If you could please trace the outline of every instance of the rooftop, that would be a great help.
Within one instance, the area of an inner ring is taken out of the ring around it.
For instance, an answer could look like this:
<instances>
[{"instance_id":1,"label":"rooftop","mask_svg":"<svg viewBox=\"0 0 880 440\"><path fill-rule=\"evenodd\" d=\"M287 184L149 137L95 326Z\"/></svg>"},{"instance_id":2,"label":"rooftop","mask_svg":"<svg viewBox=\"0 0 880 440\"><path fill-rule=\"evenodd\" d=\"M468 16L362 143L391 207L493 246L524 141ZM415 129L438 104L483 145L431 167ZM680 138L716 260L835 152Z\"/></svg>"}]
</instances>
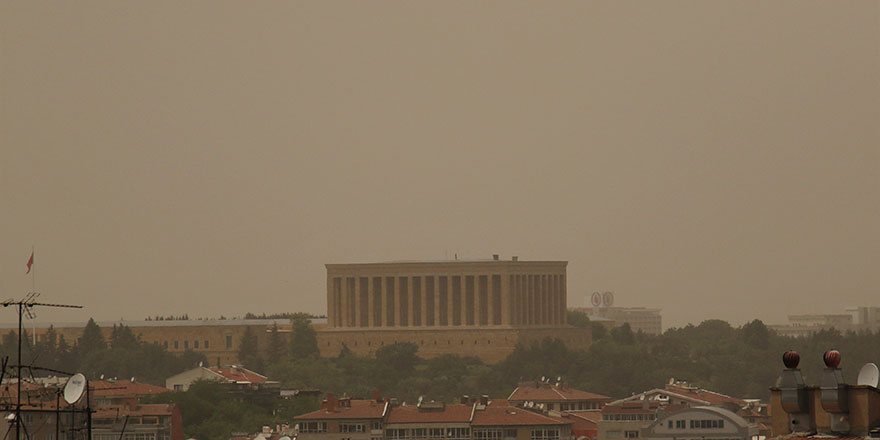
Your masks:
<instances>
[{"instance_id":1,"label":"rooftop","mask_svg":"<svg viewBox=\"0 0 880 440\"><path fill-rule=\"evenodd\" d=\"M548 402L580 400L606 400L611 401L610 397L599 394L583 391L571 388L564 384L559 385L536 382L537 386L532 386L521 383L509 396L507 400L516 401L525 401Z\"/></svg>"}]
</instances>

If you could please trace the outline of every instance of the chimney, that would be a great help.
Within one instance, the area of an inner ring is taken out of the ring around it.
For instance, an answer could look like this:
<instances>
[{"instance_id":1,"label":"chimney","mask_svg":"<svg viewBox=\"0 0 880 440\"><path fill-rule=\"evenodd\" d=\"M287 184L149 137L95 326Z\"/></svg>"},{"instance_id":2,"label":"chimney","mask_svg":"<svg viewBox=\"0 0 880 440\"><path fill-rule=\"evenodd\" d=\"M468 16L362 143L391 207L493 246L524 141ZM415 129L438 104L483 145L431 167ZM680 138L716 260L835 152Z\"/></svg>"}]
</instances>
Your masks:
<instances>
[{"instance_id":1,"label":"chimney","mask_svg":"<svg viewBox=\"0 0 880 440\"><path fill-rule=\"evenodd\" d=\"M460 403L463 404L468 404L470 399L468 395L462 395L460 398Z\"/></svg>"},{"instance_id":2,"label":"chimney","mask_svg":"<svg viewBox=\"0 0 880 440\"><path fill-rule=\"evenodd\" d=\"M848 388L843 379L842 373L839 367L841 356L837 350L829 350L823 356L823 360L826 366L822 376L820 388L821 405L824 410L830 413L830 430L835 433L846 433L850 431L848 404Z\"/></svg>"},{"instance_id":3,"label":"chimney","mask_svg":"<svg viewBox=\"0 0 880 440\"><path fill-rule=\"evenodd\" d=\"M486 406L488 405L489 397L490 396L483 394L480 398L480 405Z\"/></svg>"},{"instance_id":4,"label":"chimney","mask_svg":"<svg viewBox=\"0 0 880 440\"><path fill-rule=\"evenodd\" d=\"M861 373L856 385L845 384L839 366L842 357L837 350L828 350L822 358L826 366L821 377L820 386L806 385L797 367L799 360L798 354L792 351L787 352L782 356L786 367L780 378L778 387L771 387L771 396L769 412L772 418L772 436L787 435L791 433L817 433L824 436L831 435L839 437L873 437L880 422L880 391L877 387L877 379L867 380L875 375L867 374L863 377ZM862 369L877 371L875 364L867 364Z\"/></svg>"},{"instance_id":5,"label":"chimney","mask_svg":"<svg viewBox=\"0 0 880 440\"><path fill-rule=\"evenodd\" d=\"M331 412L335 411L337 406L337 400L334 395L333 393L327 393L327 397L325 401L325 407L324 407L326 411Z\"/></svg>"},{"instance_id":6,"label":"chimney","mask_svg":"<svg viewBox=\"0 0 880 440\"><path fill-rule=\"evenodd\" d=\"M383 400L381 396L381 394L379 390L374 390L373 393L373 399L377 402L381 403Z\"/></svg>"}]
</instances>

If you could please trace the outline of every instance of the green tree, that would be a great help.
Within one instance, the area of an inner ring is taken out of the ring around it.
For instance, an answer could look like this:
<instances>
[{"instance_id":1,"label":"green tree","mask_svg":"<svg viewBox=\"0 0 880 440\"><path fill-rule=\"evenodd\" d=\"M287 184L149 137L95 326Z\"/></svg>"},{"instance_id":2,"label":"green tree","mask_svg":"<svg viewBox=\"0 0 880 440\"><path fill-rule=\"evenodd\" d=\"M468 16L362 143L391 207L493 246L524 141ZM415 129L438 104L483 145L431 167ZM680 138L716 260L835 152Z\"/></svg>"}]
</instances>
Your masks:
<instances>
[{"instance_id":1,"label":"green tree","mask_svg":"<svg viewBox=\"0 0 880 440\"><path fill-rule=\"evenodd\" d=\"M78 344L78 348L81 353L86 354L93 353L108 348L100 328L94 320L95 319L90 318L84 329L83 334Z\"/></svg>"},{"instance_id":2,"label":"green tree","mask_svg":"<svg viewBox=\"0 0 880 440\"><path fill-rule=\"evenodd\" d=\"M287 347L276 323L273 324L268 337L267 356L267 363L272 364L279 361L285 356Z\"/></svg>"},{"instance_id":3,"label":"green tree","mask_svg":"<svg viewBox=\"0 0 880 440\"><path fill-rule=\"evenodd\" d=\"M630 326L627 322L622 325L614 328L612 328L610 332L612 340L617 343L627 345L631 345L635 343L635 336L632 331Z\"/></svg>"},{"instance_id":4,"label":"green tree","mask_svg":"<svg viewBox=\"0 0 880 440\"><path fill-rule=\"evenodd\" d=\"M293 358L304 357L315 357L319 356L319 352L316 333L312 327L311 322L307 316L297 315L291 321L290 354Z\"/></svg>"},{"instance_id":5,"label":"green tree","mask_svg":"<svg viewBox=\"0 0 880 440\"><path fill-rule=\"evenodd\" d=\"M770 340L770 332L761 320L756 319L742 326L740 333L742 340L747 344L754 348L761 349L765 349L769 346Z\"/></svg>"},{"instance_id":6,"label":"green tree","mask_svg":"<svg viewBox=\"0 0 880 440\"><path fill-rule=\"evenodd\" d=\"M591 326L591 322L588 316L584 312L576 310L567 310L567 323L572 326L582 328L586 328Z\"/></svg>"},{"instance_id":7,"label":"green tree","mask_svg":"<svg viewBox=\"0 0 880 440\"><path fill-rule=\"evenodd\" d=\"M384 346L376 351L376 358L381 367L389 368L394 372L406 375L411 373L418 362L418 358L416 355L418 348L417 344L406 342L399 342Z\"/></svg>"},{"instance_id":8,"label":"green tree","mask_svg":"<svg viewBox=\"0 0 880 440\"><path fill-rule=\"evenodd\" d=\"M256 334L249 325L245 330L240 342L239 359L244 366L249 369L260 372L264 371L264 364L259 352L258 342L258 338Z\"/></svg>"}]
</instances>

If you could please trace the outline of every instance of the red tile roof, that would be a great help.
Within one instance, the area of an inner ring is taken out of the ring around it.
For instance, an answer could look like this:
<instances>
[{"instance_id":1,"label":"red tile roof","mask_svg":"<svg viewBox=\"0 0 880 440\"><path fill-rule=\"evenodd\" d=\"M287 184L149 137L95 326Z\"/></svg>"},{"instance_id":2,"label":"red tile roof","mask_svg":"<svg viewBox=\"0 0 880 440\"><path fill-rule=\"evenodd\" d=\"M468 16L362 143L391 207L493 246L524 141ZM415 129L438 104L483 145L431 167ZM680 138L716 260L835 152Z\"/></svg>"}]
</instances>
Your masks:
<instances>
[{"instance_id":1,"label":"red tile roof","mask_svg":"<svg viewBox=\"0 0 880 440\"><path fill-rule=\"evenodd\" d=\"M335 419L371 419L383 417L385 410L386 402L378 402L374 400L349 400L351 406L341 407L337 406L333 411L324 408L295 417L296 420L312 420Z\"/></svg>"},{"instance_id":2,"label":"red tile roof","mask_svg":"<svg viewBox=\"0 0 880 440\"><path fill-rule=\"evenodd\" d=\"M567 401L574 400L612 400L607 396L564 387L560 387L549 383L548 385L536 387L520 386L515 389L508 398L508 400L545 402Z\"/></svg>"},{"instance_id":3,"label":"red tile roof","mask_svg":"<svg viewBox=\"0 0 880 440\"><path fill-rule=\"evenodd\" d=\"M571 411L563 412L565 415L584 420L594 423L594 424L601 420L602 415L601 410L590 410L586 411Z\"/></svg>"},{"instance_id":4,"label":"red tile roof","mask_svg":"<svg viewBox=\"0 0 880 440\"><path fill-rule=\"evenodd\" d=\"M474 409L474 405L466 404L450 404L444 406L443 410L421 410L415 405L408 405L395 407L391 408L387 423L469 423Z\"/></svg>"},{"instance_id":5,"label":"red tile roof","mask_svg":"<svg viewBox=\"0 0 880 440\"><path fill-rule=\"evenodd\" d=\"M640 400L635 401L626 401L619 403L611 404L604 406L600 413L605 414L651 414L656 413L658 409L662 406L666 412L670 412L688 408L684 405L670 404L664 404L658 401Z\"/></svg>"},{"instance_id":6,"label":"red tile roof","mask_svg":"<svg viewBox=\"0 0 880 440\"><path fill-rule=\"evenodd\" d=\"M519 408L512 407L494 406L489 405L484 409L475 411L472 424L476 426L522 425L559 425L572 424L573 421L562 418L545 415Z\"/></svg>"},{"instance_id":7,"label":"red tile roof","mask_svg":"<svg viewBox=\"0 0 880 440\"><path fill-rule=\"evenodd\" d=\"M565 418L573 422L572 429L581 431L590 430L595 430L598 426L598 422L601 418L601 412L597 409L592 411L568 412L563 412Z\"/></svg>"},{"instance_id":8,"label":"red tile roof","mask_svg":"<svg viewBox=\"0 0 880 440\"><path fill-rule=\"evenodd\" d=\"M91 393L94 396L139 396L171 392L171 390L163 387L137 382L132 382L128 380L115 381L95 380L89 382Z\"/></svg>"},{"instance_id":9,"label":"red tile roof","mask_svg":"<svg viewBox=\"0 0 880 440\"><path fill-rule=\"evenodd\" d=\"M221 368L213 367L208 368L210 371L223 377L230 381L244 383L265 383L268 379L267 377L242 367L233 366L231 367L225 367Z\"/></svg>"},{"instance_id":10,"label":"red tile roof","mask_svg":"<svg viewBox=\"0 0 880 440\"><path fill-rule=\"evenodd\" d=\"M741 406L745 405L745 401L741 399L715 392L699 388L683 386L674 384L670 384L665 387L666 390L679 395L701 400L710 405L717 406L726 403L732 403Z\"/></svg>"},{"instance_id":11,"label":"red tile roof","mask_svg":"<svg viewBox=\"0 0 880 440\"><path fill-rule=\"evenodd\" d=\"M99 418L103 419L130 416L168 416L172 415L174 404L140 404L131 409L124 406L103 406L96 409L93 418Z\"/></svg>"}]
</instances>

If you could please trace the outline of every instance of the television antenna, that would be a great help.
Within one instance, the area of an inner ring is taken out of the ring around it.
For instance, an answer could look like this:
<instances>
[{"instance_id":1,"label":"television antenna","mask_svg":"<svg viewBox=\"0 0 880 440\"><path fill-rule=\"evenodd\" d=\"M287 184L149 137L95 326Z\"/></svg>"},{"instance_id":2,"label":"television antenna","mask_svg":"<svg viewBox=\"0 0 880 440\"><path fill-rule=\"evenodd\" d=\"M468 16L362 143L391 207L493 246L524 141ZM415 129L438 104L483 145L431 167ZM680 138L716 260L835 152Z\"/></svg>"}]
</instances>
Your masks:
<instances>
[{"instance_id":1,"label":"television antenna","mask_svg":"<svg viewBox=\"0 0 880 440\"><path fill-rule=\"evenodd\" d=\"M22 325L24 315L33 320L36 316L32 309L38 306L44 307L67 308L83 308L78 305L57 304L36 302L36 298L40 296L39 292L32 291L23 299L16 301L11 298L6 300L1 303L4 308L12 306L17 307L18 321L17 356L17 363L16 367L17 375L17 392L15 414L14 418L16 429L16 438L21 439L21 405L22 361L21 354L23 330ZM89 428L89 436L92 432Z\"/></svg>"}]
</instances>

